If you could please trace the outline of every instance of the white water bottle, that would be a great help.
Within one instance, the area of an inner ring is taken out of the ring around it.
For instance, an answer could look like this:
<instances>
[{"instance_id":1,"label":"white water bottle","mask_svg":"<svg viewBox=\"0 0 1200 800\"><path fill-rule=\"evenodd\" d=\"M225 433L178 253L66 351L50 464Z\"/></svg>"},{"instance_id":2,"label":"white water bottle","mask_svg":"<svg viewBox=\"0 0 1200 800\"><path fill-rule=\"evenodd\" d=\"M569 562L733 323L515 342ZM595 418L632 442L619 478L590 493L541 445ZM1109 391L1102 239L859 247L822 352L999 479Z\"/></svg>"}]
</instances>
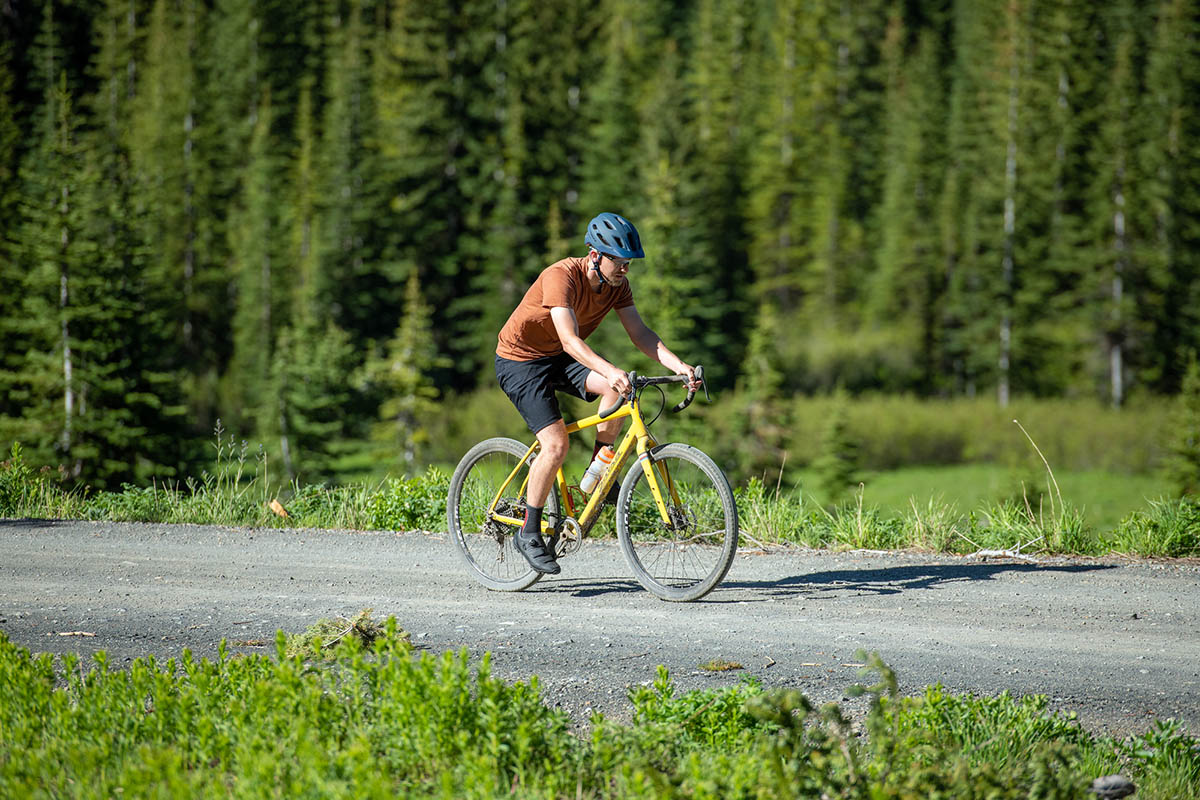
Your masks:
<instances>
[{"instance_id":1,"label":"white water bottle","mask_svg":"<svg viewBox=\"0 0 1200 800\"><path fill-rule=\"evenodd\" d=\"M591 493L605 471L615 458L615 450L611 447L606 446L601 448L583 476L580 483L581 490L586 493Z\"/></svg>"}]
</instances>

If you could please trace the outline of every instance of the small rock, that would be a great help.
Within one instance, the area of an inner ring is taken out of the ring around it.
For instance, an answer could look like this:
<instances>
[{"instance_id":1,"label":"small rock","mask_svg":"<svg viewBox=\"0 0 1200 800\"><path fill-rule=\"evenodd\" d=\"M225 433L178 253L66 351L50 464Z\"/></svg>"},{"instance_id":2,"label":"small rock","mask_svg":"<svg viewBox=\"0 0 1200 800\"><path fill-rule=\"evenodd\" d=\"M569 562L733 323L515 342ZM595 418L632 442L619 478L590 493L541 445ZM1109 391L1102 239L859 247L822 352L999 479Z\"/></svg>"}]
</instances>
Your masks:
<instances>
[{"instance_id":1,"label":"small rock","mask_svg":"<svg viewBox=\"0 0 1200 800\"><path fill-rule=\"evenodd\" d=\"M1097 778L1093 782L1089 791L1098 797L1106 800L1125 797L1132 794L1137 790L1133 782L1121 775L1110 775Z\"/></svg>"}]
</instances>

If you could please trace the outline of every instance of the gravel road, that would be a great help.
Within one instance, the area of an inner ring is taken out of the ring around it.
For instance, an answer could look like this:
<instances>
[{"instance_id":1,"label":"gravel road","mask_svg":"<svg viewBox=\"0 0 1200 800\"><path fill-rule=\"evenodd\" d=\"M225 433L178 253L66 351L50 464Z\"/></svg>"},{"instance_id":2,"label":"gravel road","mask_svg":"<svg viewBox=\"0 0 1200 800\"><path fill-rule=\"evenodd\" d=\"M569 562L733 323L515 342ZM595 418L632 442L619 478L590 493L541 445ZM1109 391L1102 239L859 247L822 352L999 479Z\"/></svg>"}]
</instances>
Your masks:
<instances>
[{"instance_id":1,"label":"gravel road","mask_svg":"<svg viewBox=\"0 0 1200 800\"><path fill-rule=\"evenodd\" d=\"M628 718L627 687L654 679L656 664L666 664L681 689L733 685L749 674L769 685L801 688L815 701L840 700L844 689L858 679L856 651L877 651L895 669L906 692L937 682L955 691L1049 695L1055 708L1075 712L1089 729L1123 734L1147 729L1155 718L1179 717L1200 735L1200 564L1109 560L982 561L920 554L796 550L740 553L724 584L698 604L668 604L640 589L614 541L589 540L580 552L563 560L564 573L517 594L491 593L471 581L445 534L260 529L0 519L0 628L12 641L36 651L93 653L102 648L117 666L149 653L168 658L185 648L212 657L222 637L244 652L265 652L277 629L300 632L318 619L373 608L377 616L394 615L419 647L434 653L465 647L475 654L491 651L494 674L515 680L539 675L546 699L582 721L594 710ZM740 664L741 670L708 673L698 667L717 658Z\"/></svg>"}]
</instances>

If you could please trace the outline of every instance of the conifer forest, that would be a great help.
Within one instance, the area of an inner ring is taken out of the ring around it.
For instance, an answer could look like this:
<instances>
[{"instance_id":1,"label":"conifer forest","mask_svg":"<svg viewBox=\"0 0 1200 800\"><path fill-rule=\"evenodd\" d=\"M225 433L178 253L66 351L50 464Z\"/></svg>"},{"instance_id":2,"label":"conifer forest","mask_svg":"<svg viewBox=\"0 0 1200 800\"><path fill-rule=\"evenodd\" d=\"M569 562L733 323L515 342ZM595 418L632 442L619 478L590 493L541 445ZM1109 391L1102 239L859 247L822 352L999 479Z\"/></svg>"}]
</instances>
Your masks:
<instances>
[{"instance_id":1,"label":"conifer forest","mask_svg":"<svg viewBox=\"0 0 1200 800\"><path fill-rule=\"evenodd\" d=\"M584 225L599 211L618 211L638 225L648 255L629 272L641 314L675 352L705 367L713 385L766 398L839 392L937 398L1087 398L1109 408L1178 393L1200 332L1200 7L1192 0L316 0L4 0L0 15L0 444L19 440L30 458L95 488L181 476L203 460L215 426L268 448L284 475L336 481L336 458L387 429L396 448L417 448L422 419L455 415L454 398L496 389L491 365L497 332L537 273L554 260L585 254ZM633 348L612 319L589 343L620 366Z\"/></svg>"}]
</instances>

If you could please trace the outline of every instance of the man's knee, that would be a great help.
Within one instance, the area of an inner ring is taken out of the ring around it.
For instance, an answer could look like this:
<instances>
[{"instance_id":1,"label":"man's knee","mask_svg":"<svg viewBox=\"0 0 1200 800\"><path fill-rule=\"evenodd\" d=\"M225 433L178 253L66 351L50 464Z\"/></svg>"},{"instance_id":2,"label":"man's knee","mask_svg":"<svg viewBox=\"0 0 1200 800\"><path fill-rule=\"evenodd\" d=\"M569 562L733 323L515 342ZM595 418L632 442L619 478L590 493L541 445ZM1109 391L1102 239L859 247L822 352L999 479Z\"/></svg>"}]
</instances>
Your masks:
<instances>
[{"instance_id":1,"label":"man's knee","mask_svg":"<svg viewBox=\"0 0 1200 800\"><path fill-rule=\"evenodd\" d=\"M555 464L560 465L565 458L569 447L568 437L561 422L541 430L537 435L541 448L542 454Z\"/></svg>"}]
</instances>

